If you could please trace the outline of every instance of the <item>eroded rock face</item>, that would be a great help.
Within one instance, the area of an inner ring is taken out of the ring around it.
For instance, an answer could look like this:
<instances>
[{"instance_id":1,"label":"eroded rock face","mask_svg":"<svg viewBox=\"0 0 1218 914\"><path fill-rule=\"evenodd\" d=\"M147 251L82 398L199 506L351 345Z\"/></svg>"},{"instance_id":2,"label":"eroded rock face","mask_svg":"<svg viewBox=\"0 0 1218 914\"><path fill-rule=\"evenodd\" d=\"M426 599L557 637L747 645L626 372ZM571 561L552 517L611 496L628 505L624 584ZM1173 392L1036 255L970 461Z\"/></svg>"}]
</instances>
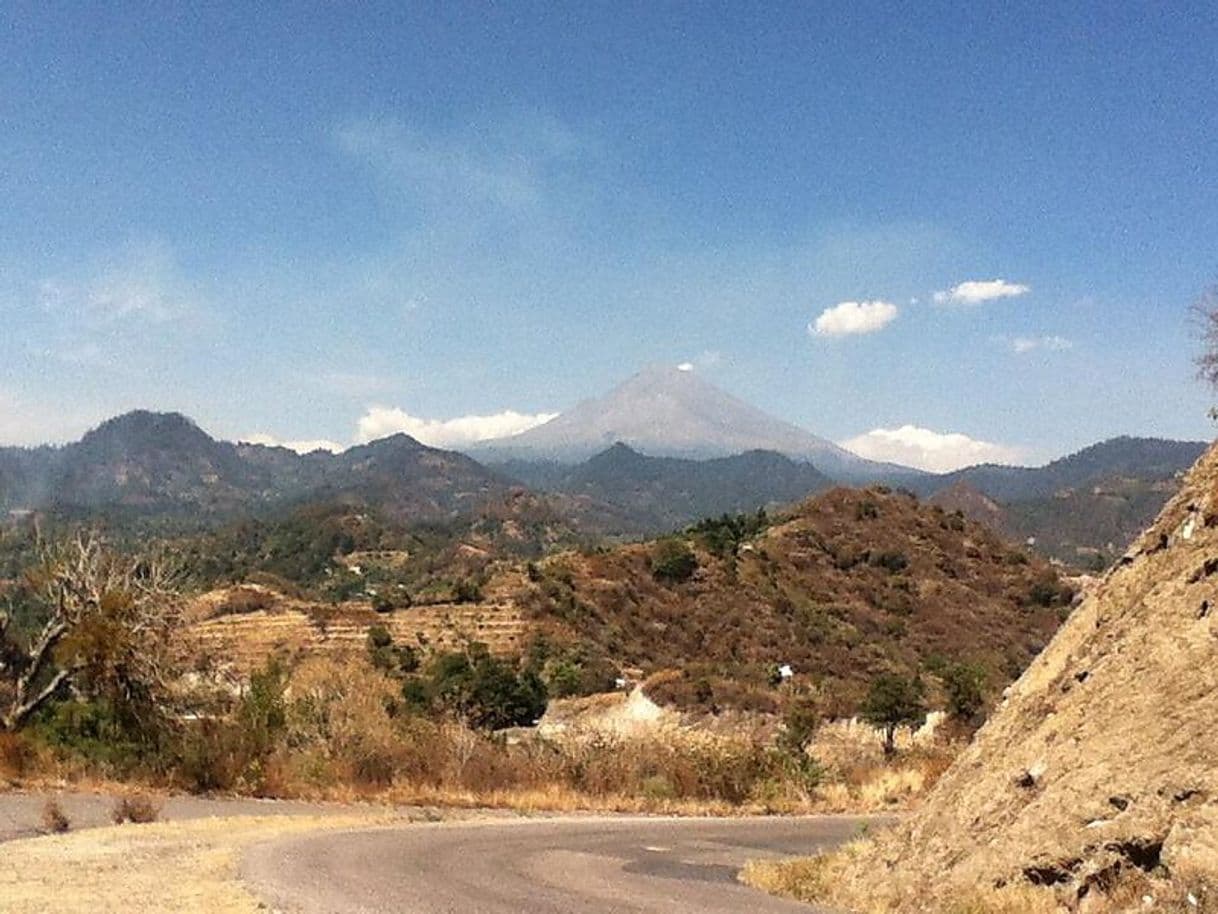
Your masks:
<instances>
[{"instance_id":1,"label":"eroded rock face","mask_svg":"<svg viewBox=\"0 0 1218 914\"><path fill-rule=\"evenodd\" d=\"M1215 445L1195 465L1180 493L1083 603L1008 693L1002 706L940 782L922 810L894 834L883 839L851 868L860 880L866 870L906 889L909 910L923 910L981 887L1040 886L1067 909L1103 910L1103 899L1138 884L1155 905L1179 898L1189 911L1218 903L1211 886L1218 883L1218 611L1218 515L1218 449Z\"/></svg>"}]
</instances>

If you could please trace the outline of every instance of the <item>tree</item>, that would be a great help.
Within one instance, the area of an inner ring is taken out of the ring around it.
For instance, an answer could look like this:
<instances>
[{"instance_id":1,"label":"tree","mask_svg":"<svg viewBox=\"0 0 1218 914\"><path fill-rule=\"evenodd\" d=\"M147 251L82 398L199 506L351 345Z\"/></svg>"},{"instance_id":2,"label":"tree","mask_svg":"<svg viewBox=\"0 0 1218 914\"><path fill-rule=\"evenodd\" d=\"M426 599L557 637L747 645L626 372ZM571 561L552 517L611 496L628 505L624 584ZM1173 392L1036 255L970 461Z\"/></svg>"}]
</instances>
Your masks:
<instances>
[{"instance_id":1,"label":"tree","mask_svg":"<svg viewBox=\"0 0 1218 914\"><path fill-rule=\"evenodd\" d=\"M801 695L791 702L783 717L783 726L778 738L778 747L796 756L801 756L805 754L821 721L821 711L818 703L812 695Z\"/></svg>"},{"instance_id":2,"label":"tree","mask_svg":"<svg viewBox=\"0 0 1218 914\"><path fill-rule=\"evenodd\" d=\"M943 682L948 698L948 708L952 715L965 722L973 722L979 718L985 706L984 688L987 676L985 668L978 664L964 663L956 663L946 668L943 674Z\"/></svg>"},{"instance_id":3,"label":"tree","mask_svg":"<svg viewBox=\"0 0 1218 914\"><path fill-rule=\"evenodd\" d=\"M1203 346L1202 351L1196 358L1197 377L1218 391L1218 283L1205 289L1192 306L1192 312L1199 326L1199 334ZM1211 409L1211 417L1218 418L1218 409Z\"/></svg>"},{"instance_id":4,"label":"tree","mask_svg":"<svg viewBox=\"0 0 1218 914\"><path fill-rule=\"evenodd\" d=\"M892 674L884 674L874 679L861 710L862 719L884 731L884 751L889 757L895 753L895 736L898 729L903 726L915 729L924 723L926 716L922 682L918 679Z\"/></svg>"},{"instance_id":5,"label":"tree","mask_svg":"<svg viewBox=\"0 0 1218 914\"><path fill-rule=\"evenodd\" d=\"M135 724L146 724L150 716L159 713L169 685L176 677L169 637L181 614L172 575L158 558L123 556L109 550L93 534L81 534L64 543L39 545L37 563L24 574L21 597L33 606L37 620L32 633L23 635L12 630L12 605L0 613L0 732L18 729L39 709L69 688L80 696L105 700L116 713L130 717Z\"/></svg>"}]
</instances>

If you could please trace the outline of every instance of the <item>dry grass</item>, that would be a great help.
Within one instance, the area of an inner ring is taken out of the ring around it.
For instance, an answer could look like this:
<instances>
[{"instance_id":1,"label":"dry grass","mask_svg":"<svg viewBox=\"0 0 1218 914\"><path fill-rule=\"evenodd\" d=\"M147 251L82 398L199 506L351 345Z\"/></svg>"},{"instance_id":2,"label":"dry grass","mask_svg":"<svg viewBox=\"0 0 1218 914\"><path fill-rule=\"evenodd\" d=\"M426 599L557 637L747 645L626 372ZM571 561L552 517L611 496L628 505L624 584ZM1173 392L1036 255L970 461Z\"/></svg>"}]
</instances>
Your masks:
<instances>
[{"instance_id":1,"label":"dry grass","mask_svg":"<svg viewBox=\"0 0 1218 914\"><path fill-rule=\"evenodd\" d=\"M807 903L816 903L862 914L904 914L915 911L925 914L1055 914L1060 910L1051 892L1025 887L1015 887L975 891L942 907L926 907L917 886L894 885L885 881L882 873L872 872L864 883L857 876L857 861L870 853L875 843L867 839L859 839L834 852L816 857L773 861L750 861L739 874L742 882L763 891Z\"/></svg>"},{"instance_id":2,"label":"dry grass","mask_svg":"<svg viewBox=\"0 0 1218 914\"><path fill-rule=\"evenodd\" d=\"M835 853L807 858L795 858L778 861L751 861L741 870L740 877L742 882L760 890L808 903L821 902L832 903L835 885L850 862L858 857L872 842L867 839L859 839L844 846Z\"/></svg>"},{"instance_id":3,"label":"dry grass","mask_svg":"<svg viewBox=\"0 0 1218 914\"><path fill-rule=\"evenodd\" d=\"M200 721L187 732L176 755L167 755L158 768L117 773L69 754L41 751L34 766L26 765L26 783L112 786L117 774L125 779L129 794L137 783L147 788L308 800L382 800L468 808L491 806L524 810L577 810L685 814L690 815L890 811L914 803L933 783L946 763L945 753L922 750L902 754L894 764L870 759L845 769L839 765L818 781L816 769L758 739L674 727L627 736L574 730L550 739L531 735L516 741L404 713L397 705L398 683L366 664L315 657L300 665L289 678L276 728L249 722L260 717Z\"/></svg>"},{"instance_id":4,"label":"dry grass","mask_svg":"<svg viewBox=\"0 0 1218 914\"><path fill-rule=\"evenodd\" d=\"M817 789L816 798L818 809L830 812L878 812L909 808L926 795L950 765L955 751L945 750L921 751L898 757L890 762L866 762L846 767Z\"/></svg>"},{"instance_id":5,"label":"dry grass","mask_svg":"<svg viewBox=\"0 0 1218 914\"><path fill-rule=\"evenodd\" d=\"M22 778L30 767L34 757L34 752L28 742L20 733L0 732L0 779L7 780L16 780Z\"/></svg>"},{"instance_id":6,"label":"dry grass","mask_svg":"<svg viewBox=\"0 0 1218 914\"><path fill-rule=\"evenodd\" d=\"M388 822L384 815L354 815L350 816L235 818L152 824L140 829L104 828L9 842L0 858L0 896L5 914L44 914L47 910L67 914L126 914L133 911L182 912L208 911L217 914L253 914L266 909L237 880L237 865L242 851L251 844L305 831L333 828L369 827Z\"/></svg>"}]
</instances>

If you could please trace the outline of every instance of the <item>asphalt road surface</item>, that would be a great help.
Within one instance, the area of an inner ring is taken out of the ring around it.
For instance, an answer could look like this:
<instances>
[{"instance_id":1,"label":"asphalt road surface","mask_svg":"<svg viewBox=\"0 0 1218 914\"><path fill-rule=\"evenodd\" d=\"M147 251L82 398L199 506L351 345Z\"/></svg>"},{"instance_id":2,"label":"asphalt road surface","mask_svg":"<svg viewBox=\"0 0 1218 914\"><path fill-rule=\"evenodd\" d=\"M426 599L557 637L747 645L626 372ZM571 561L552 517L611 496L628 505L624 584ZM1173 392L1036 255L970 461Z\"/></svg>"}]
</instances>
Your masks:
<instances>
[{"instance_id":1,"label":"asphalt road surface","mask_svg":"<svg viewBox=\"0 0 1218 914\"><path fill-rule=\"evenodd\" d=\"M736 883L736 873L746 860L812 853L853 838L866 820L827 817L710 819L586 818L420 825L366 831L325 833L267 844L251 849L243 863L242 877L273 910L303 914L362 914L367 911L417 914L602 914L606 912L663 912L669 914L804 912L811 908L762 894Z\"/></svg>"}]
</instances>

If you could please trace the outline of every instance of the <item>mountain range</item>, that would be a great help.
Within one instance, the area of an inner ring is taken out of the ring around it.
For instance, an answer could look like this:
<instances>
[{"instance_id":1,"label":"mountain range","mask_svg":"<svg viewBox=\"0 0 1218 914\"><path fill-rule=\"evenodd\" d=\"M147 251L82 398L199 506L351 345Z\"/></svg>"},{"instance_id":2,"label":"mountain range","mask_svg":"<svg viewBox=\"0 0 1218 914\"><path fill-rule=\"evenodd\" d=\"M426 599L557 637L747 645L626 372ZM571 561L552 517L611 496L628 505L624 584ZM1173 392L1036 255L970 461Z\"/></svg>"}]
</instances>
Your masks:
<instances>
[{"instance_id":1,"label":"mountain range","mask_svg":"<svg viewBox=\"0 0 1218 914\"><path fill-rule=\"evenodd\" d=\"M824 439L773 418L712 386L692 372L652 367L610 392L520 436L480 445L470 456L426 446L403 433L331 454L217 440L180 414L137 411L106 421L76 442L59 447L0 448L0 511L32 510L200 528L315 502L373 506L390 522L406 524L484 515L490 505L498 513L529 489L540 494L527 502L529 517L547 516L588 536L634 536L681 527L703 517L795 502L837 485L881 484L904 489L983 522L1012 539L1033 541L1041 551L1070 563L1100 566L1110 560L1153 516L1178 485L1177 477L1206 449L1204 443L1128 437L1112 439L1037 468L983 465L941 475L863 460Z\"/></svg>"},{"instance_id":2,"label":"mountain range","mask_svg":"<svg viewBox=\"0 0 1218 914\"><path fill-rule=\"evenodd\" d=\"M429 519L472 511L479 499L504 496L517 485L463 455L424 446L403 433L333 454L319 451L303 456L285 448L217 441L181 414L134 411L104 422L78 441L58 448L0 448L0 508L8 510L50 510L71 515L96 513L204 524L296 502L352 498L373 501L390 514L403 519Z\"/></svg>"}]
</instances>

